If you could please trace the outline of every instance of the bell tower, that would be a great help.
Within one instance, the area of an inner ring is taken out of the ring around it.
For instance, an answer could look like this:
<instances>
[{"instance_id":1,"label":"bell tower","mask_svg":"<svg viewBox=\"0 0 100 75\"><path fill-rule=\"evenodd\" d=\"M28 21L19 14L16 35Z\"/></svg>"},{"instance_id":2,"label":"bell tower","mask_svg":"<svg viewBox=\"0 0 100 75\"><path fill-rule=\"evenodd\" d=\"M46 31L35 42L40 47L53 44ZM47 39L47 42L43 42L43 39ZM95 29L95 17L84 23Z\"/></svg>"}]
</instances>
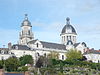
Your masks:
<instances>
[{"instance_id":1,"label":"bell tower","mask_svg":"<svg viewBox=\"0 0 100 75\"><path fill-rule=\"evenodd\" d=\"M34 39L32 31L32 26L29 20L28 19L28 15L26 13L25 16L23 23L22 21L21 30L21 32L19 34L19 44L22 45L27 45L28 42Z\"/></svg>"}]
</instances>

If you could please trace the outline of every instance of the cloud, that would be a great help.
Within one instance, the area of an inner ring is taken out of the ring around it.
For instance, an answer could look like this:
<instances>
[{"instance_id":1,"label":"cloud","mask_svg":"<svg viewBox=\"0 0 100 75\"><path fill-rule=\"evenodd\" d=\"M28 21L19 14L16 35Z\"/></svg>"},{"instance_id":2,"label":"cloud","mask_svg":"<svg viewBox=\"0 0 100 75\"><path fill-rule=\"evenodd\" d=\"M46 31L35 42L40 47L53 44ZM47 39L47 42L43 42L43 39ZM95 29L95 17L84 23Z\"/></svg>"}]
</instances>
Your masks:
<instances>
[{"instance_id":1,"label":"cloud","mask_svg":"<svg viewBox=\"0 0 100 75\"><path fill-rule=\"evenodd\" d=\"M65 25L63 23L59 22L48 23L48 24L40 22L32 22L33 29L35 25L35 27L41 27L41 30L46 31L51 31L49 32L56 31L61 31L61 28Z\"/></svg>"}]
</instances>

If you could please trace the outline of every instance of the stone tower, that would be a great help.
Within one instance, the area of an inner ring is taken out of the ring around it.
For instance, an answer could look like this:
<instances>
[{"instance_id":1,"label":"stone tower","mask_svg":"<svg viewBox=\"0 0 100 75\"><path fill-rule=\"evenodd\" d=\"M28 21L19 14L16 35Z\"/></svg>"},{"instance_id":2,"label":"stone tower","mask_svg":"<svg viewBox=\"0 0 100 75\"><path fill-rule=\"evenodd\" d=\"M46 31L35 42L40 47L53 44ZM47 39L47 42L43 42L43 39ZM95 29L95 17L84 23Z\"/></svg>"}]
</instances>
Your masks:
<instances>
[{"instance_id":1,"label":"stone tower","mask_svg":"<svg viewBox=\"0 0 100 75\"><path fill-rule=\"evenodd\" d=\"M27 14L25 14L25 17L23 22L22 23L21 28L22 28L20 33L19 36L19 44L22 45L27 45L28 42L34 39L32 31L32 26L29 20L28 19Z\"/></svg>"},{"instance_id":2,"label":"stone tower","mask_svg":"<svg viewBox=\"0 0 100 75\"><path fill-rule=\"evenodd\" d=\"M70 23L70 18L67 17L66 20L66 25L64 26L60 35L61 36L61 40L62 44L66 45L71 44L75 44L76 42L76 38L77 34L74 28Z\"/></svg>"}]
</instances>

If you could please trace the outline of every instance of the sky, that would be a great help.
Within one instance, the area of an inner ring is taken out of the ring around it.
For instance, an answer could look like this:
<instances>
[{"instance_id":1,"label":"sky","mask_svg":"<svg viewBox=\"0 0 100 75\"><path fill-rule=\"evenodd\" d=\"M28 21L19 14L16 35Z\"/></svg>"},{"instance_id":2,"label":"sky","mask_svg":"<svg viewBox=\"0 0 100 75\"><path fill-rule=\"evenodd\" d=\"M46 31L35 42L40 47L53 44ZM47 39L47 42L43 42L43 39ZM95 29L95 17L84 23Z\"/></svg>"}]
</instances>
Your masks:
<instances>
[{"instance_id":1,"label":"sky","mask_svg":"<svg viewBox=\"0 0 100 75\"><path fill-rule=\"evenodd\" d=\"M10 41L12 44L16 44L19 40L19 33L21 30L21 24L24 19L24 14L28 14L28 17L32 25L32 30L34 34L35 39L37 39L49 42L61 43L61 36L60 38L61 31L64 26L66 23L66 18L69 17L70 19L71 24L75 29L77 33L77 42L85 42L89 48L91 48L100 49L100 12L100 0L0 0L0 49L4 44L7 48L7 45Z\"/></svg>"}]
</instances>

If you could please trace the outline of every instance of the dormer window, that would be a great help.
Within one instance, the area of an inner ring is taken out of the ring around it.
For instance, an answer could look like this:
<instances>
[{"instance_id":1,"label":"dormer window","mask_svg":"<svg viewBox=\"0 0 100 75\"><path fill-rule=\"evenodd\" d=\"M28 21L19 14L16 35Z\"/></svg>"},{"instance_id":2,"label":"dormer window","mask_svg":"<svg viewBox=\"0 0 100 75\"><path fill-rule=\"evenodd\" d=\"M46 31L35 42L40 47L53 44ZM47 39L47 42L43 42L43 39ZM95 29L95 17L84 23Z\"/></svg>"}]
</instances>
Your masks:
<instances>
[{"instance_id":1,"label":"dormer window","mask_svg":"<svg viewBox=\"0 0 100 75\"><path fill-rule=\"evenodd\" d=\"M18 46L14 46L16 47L14 48L18 50Z\"/></svg>"}]
</instances>

